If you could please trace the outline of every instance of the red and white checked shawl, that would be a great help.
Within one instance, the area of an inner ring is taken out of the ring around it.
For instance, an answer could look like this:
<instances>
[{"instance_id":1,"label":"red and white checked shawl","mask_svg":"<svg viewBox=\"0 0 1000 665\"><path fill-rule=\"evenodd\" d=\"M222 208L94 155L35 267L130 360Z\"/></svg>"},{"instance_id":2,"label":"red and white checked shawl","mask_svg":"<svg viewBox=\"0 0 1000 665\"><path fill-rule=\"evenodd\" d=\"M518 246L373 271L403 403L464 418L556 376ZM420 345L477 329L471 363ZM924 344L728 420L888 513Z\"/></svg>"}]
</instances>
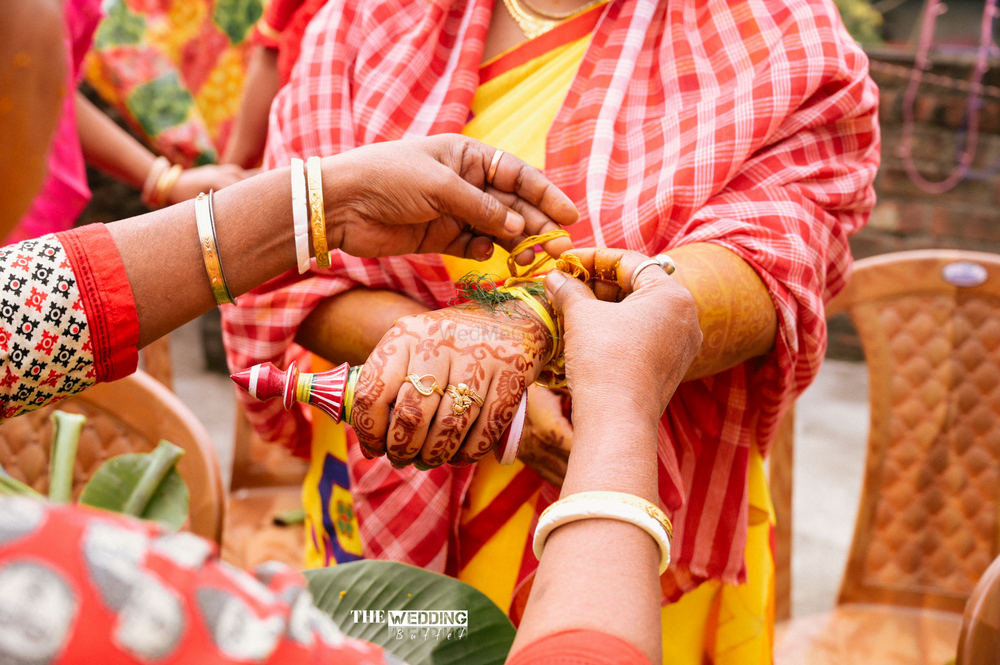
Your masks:
<instances>
[{"instance_id":1,"label":"red and white checked shawl","mask_svg":"<svg viewBox=\"0 0 1000 665\"><path fill-rule=\"evenodd\" d=\"M824 304L843 287L851 264L847 236L863 226L874 202L872 183L879 162L876 88L867 75L867 58L846 33L831 2L824 0L611 0L548 137L545 174L578 205L583 219L570 229L575 246L625 247L651 255L681 244L713 241L739 254L761 275L777 307L780 328L775 350L764 358L680 387L660 423L660 495L675 524L673 575L680 589L690 589L701 578L719 578L732 584L745 578L744 550L748 521L747 461L753 439L766 452L783 409L815 376L826 346ZM290 157L334 153L372 142L461 130L468 118L493 0L331 0L308 27L298 65L273 104L265 168L287 164ZM225 333L233 369L265 361L284 362L298 324L322 298L360 285L398 289L431 306L443 307L454 291L437 256L364 260L340 255L331 270L284 277L241 299L239 308L225 307ZM364 463L355 448L350 460L367 556L402 560L442 571L471 471L446 468L424 473L392 471L387 463ZM307 453L303 415L292 418L275 402L243 401L253 423L264 436Z\"/></svg>"}]
</instances>

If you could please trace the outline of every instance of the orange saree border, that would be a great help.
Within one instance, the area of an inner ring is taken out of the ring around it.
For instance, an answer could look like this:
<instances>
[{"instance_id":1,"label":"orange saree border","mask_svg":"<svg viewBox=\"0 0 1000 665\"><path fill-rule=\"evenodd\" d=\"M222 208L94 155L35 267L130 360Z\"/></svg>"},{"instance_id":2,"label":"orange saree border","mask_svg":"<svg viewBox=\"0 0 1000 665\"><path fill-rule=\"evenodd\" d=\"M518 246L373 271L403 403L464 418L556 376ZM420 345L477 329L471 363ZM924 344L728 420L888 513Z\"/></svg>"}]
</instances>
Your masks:
<instances>
[{"instance_id":1,"label":"orange saree border","mask_svg":"<svg viewBox=\"0 0 1000 665\"><path fill-rule=\"evenodd\" d=\"M608 3L603 3L532 40L523 43L501 54L480 67L480 85L485 83L554 49L565 45L589 35L595 29Z\"/></svg>"}]
</instances>

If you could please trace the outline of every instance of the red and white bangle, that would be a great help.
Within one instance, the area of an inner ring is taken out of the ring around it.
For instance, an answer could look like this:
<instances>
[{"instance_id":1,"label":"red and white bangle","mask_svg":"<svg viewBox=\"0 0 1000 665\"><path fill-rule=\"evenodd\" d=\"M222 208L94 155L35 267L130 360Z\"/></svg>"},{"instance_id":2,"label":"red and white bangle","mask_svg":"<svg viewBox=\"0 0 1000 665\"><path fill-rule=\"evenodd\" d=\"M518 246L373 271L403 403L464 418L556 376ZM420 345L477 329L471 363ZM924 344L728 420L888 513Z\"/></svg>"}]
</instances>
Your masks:
<instances>
[{"instance_id":1,"label":"red and white bangle","mask_svg":"<svg viewBox=\"0 0 1000 665\"><path fill-rule=\"evenodd\" d=\"M646 531L658 543L661 553L659 571L661 576L668 567L671 557L672 524L660 508L641 498L630 494L604 491L594 491L574 494L557 501L544 510L539 517L533 540L533 548L536 558L541 559L546 540L551 532L561 526L577 521L594 518L619 520L632 524Z\"/></svg>"}]
</instances>

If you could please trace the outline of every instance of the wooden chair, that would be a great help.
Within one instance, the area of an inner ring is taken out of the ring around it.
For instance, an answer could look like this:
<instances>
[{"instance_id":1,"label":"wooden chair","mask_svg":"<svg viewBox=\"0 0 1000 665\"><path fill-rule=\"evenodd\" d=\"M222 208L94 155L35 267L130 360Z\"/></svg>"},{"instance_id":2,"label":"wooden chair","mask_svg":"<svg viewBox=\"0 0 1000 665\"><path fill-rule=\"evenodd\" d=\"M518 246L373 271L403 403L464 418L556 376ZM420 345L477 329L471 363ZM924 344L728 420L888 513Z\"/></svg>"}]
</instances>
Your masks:
<instances>
[{"instance_id":1,"label":"wooden chair","mask_svg":"<svg viewBox=\"0 0 1000 665\"><path fill-rule=\"evenodd\" d=\"M955 665L995 665L1000 659L1000 557L994 561L980 580L967 604L958 645L958 652Z\"/></svg>"},{"instance_id":2,"label":"wooden chair","mask_svg":"<svg viewBox=\"0 0 1000 665\"><path fill-rule=\"evenodd\" d=\"M78 496L86 482L104 461L115 455L151 451L163 438L186 450L177 467L190 489L190 512L186 529L219 543L223 518L223 493L220 473L212 444L202 425L179 399L160 383L140 370L132 375L116 382L98 384L70 398L0 424L0 462L9 474L43 493L48 493L48 464L53 425L49 416L55 410L84 414L88 419L81 434L74 474L74 497Z\"/></svg>"},{"instance_id":3,"label":"wooden chair","mask_svg":"<svg viewBox=\"0 0 1000 665\"><path fill-rule=\"evenodd\" d=\"M955 657L963 610L976 584L1000 550L1000 256L973 252L930 250L886 255L857 262L849 287L828 307L828 315L846 310L858 330L869 369L871 417L866 475L852 544L836 608L829 614L799 618L778 626L774 662L816 664L858 662L943 664Z\"/></svg>"}]
</instances>

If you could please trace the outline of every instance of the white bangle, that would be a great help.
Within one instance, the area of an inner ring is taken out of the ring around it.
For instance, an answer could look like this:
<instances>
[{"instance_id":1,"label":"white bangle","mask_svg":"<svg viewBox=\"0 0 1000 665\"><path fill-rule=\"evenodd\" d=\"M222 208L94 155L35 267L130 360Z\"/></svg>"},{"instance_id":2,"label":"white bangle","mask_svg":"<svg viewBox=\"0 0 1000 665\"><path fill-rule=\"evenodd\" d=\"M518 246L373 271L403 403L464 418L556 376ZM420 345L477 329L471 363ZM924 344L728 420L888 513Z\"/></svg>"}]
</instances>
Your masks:
<instances>
[{"instance_id":1,"label":"white bangle","mask_svg":"<svg viewBox=\"0 0 1000 665\"><path fill-rule=\"evenodd\" d=\"M540 561L547 537L556 528L577 521L594 518L611 519L627 522L644 530L656 541L660 548L659 574L663 574L669 565L671 554L672 525L662 510L653 504L633 495L614 492L584 492L568 496L552 504L540 515L534 535L533 552Z\"/></svg>"},{"instance_id":2,"label":"white bangle","mask_svg":"<svg viewBox=\"0 0 1000 665\"><path fill-rule=\"evenodd\" d=\"M310 267L308 205L306 191L306 179L303 159L291 158L291 174L293 222L295 245L299 274L305 273Z\"/></svg>"}]
</instances>

